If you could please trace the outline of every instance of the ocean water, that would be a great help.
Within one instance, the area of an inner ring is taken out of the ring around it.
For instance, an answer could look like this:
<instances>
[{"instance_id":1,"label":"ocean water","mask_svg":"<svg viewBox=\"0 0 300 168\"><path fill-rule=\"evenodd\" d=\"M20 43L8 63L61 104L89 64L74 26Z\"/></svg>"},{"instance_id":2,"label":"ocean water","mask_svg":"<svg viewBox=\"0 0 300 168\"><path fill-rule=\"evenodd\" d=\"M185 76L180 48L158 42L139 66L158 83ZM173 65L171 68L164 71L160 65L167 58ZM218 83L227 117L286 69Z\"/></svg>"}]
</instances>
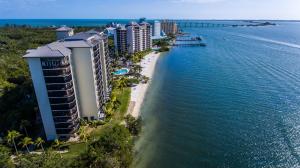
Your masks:
<instances>
[{"instance_id":1,"label":"ocean water","mask_svg":"<svg viewBox=\"0 0 300 168\"><path fill-rule=\"evenodd\" d=\"M184 30L193 34L203 36L208 47L177 47L159 58L155 74L145 99L142 109L142 116L144 120L144 126L142 134L135 146L136 155L133 167L142 168L223 168L300 168L300 22L278 22L278 26L256 27L219 28L196 28ZM125 23L130 20L64 19L34 19L24 20L20 19L8 20L1 19L0 26L11 24L21 25L25 24L37 27L68 25L66 26L101 26L113 21ZM228 23L222 20L220 23Z\"/></svg>"},{"instance_id":2,"label":"ocean water","mask_svg":"<svg viewBox=\"0 0 300 168\"><path fill-rule=\"evenodd\" d=\"M278 22L278 26L256 27L221 28L198 29L200 28L183 29L195 35L202 35L208 47L175 47L168 53L159 58L155 74L148 91L142 109L142 116L144 120L144 127L143 132L136 144L136 155L133 167L144 168L227 168L300 168L300 22Z\"/></svg>"},{"instance_id":3,"label":"ocean water","mask_svg":"<svg viewBox=\"0 0 300 168\"><path fill-rule=\"evenodd\" d=\"M123 23L127 23L131 20L125 19L0 19L0 27L2 27L8 24L11 25L13 24L18 25L29 25L33 27L47 27L54 26L58 27L63 25L70 26L87 26L85 27L94 26L103 26L107 24L112 22Z\"/></svg>"}]
</instances>

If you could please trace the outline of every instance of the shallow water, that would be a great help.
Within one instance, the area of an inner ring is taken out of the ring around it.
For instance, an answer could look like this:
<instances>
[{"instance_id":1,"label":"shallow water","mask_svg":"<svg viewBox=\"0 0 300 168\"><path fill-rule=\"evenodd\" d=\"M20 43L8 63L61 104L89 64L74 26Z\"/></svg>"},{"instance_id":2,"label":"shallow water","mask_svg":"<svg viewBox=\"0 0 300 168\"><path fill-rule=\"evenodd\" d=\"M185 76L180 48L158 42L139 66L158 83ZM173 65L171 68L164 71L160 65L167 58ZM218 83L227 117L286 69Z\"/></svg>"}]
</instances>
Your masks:
<instances>
[{"instance_id":1,"label":"shallow water","mask_svg":"<svg viewBox=\"0 0 300 168\"><path fill-rule=\"evenodd\" d=\"M142 110L142 116L145 123L143 133L136 145L137 155L134 167L150 167L161 168L170 167L174 168L179 167L223 167L300 167L300 56L300 23L284 22L278 22L279 26L200 29L186 29L185 31L204 37L207 47L184 47L173 48L170 52L159 59L154 77L147 94Z\"/></svg>"}]
</instances>

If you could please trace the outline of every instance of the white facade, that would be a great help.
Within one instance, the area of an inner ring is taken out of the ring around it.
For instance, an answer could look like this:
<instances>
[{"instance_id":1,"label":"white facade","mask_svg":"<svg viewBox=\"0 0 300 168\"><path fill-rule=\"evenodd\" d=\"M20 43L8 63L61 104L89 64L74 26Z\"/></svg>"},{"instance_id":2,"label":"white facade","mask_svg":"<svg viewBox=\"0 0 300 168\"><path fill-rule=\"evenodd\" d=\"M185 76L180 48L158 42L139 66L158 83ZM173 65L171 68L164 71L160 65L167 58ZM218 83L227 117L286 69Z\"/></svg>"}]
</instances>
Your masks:
<instances>
[{"instance_id":1,"label":"white facade","mask_svg":"<svg viewBox=\"0 0 300 168\"><path fill-rule=\"evenodd\" d=\"M139 43L136 39L140 40L137 37L137 33L138 33L140 32L136 32L136 31L133 26L128 26L127 29L127 41L128 53L132 54L132 53L136 52L137 45L139 45L136 43Z\"/></svg>"},{"instance_id":2,"label":"white facade","mask_svg":"<svg viewBox=\"0 0 300 168\"><path fill-rule=\"evenodd\" d=\"M57 138L57 136L55 126L53 119L52 113L49 100L45 81L42 69L40 58L27 58L27 62L28 62L34 87L35 92L40 112L41 111L42 111L41 116L43 123L44 128L47 139L48 140L53 140Z\"/></svg>"},{"instance_id":3,"label":"white facade","mask_svg":"<svg viewBox=\"0 0 300 168\"><path fill-rule=\"evenodd\" d=\"M153 26L154 30L153 28L154 32L153 36L158 37L162 36L161 35L161 23L158 21L154 21L154 28Z\"/></svg>"},{"instance_id":4,"label":"white facade","mask_svg":"<svg viewBox=\"0 0 300 168\"><path fill-rule=\"evenodd\" d=\"M89 119L93 118L96 119L98 110L97 106L97 102L95 88L95 78L93 74L92 52L91 48L72 48L72 55L70 60L74 78L74 81L76 89L75 88L77 103L78 101L79 114L81 118L87 117Z\"/></svg>"},{"instance_id":5,"label":"white facade","mask_svg":"<svg viewBox=\"0 0 300 168\"><path fill-rule=\"evenodd\" d=\"M145 22L139 24L135 23L132 23L128 25L127 24L126 30L127 28L127 39L128 53L131 54L136 53L134 52L144 51L148 49L151 49L152 45L152 41L151 38L152 34L152 30L151 25Z\"/></svg>"},{"instance_id":6,"label":"white facade","mask_svg":"<svg viewBox=\"0 0 300 168\"><path fill-rule=\"evenodd\" d=\"M110 74L109 69L110 63L107 42L107 36L94 31L90 31L83 33L79 33L68 38L45 45L33 50L28 50L26 55L24 55L28 62L41 115L47 140L53 140L60 137L65 138L72 136L77 130L79 126L79 118L84 118L89 120L102 119L105 117L103 107L109 96L110 90Z\"/></svg>"}]
</instances>

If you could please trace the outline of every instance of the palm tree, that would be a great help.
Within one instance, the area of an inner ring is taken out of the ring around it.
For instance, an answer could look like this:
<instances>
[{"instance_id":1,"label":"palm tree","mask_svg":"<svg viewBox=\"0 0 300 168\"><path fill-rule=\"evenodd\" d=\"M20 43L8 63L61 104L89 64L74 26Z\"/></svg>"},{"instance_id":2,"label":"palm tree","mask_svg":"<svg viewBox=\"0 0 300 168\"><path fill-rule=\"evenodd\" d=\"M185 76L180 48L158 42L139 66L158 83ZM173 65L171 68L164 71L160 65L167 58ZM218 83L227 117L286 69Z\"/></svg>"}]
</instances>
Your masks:
<instances>
[{"instance_id":1,"label":"palm tree","mask_svg":"<svg viewBox=\"0 0 300 168\"><path fill-rule=\"evenodd\" d=\"M13 131L8 131L7 140L9 144L13 144L16 152L17 155L18 153L18 151L16 146L15 139L21 136L21 135L18 131L12 130Z\"/></svg>"},{"instance_id":2,"label":"palm tree","mask_svg":"<svg viewBox=\"0 0 300 168\"><path fill-rule=\"evenodd\" d=\"M119 88L122 89L125 87L127 87L127 79L125 77L121 77L119 80Z\"/></svg>"},{"instance_id":3,"label":"palm tree","mask_svg":"<svg viewBox=\"0 0 300 168\"><path fill-rule=\"evenodd\" d=\"M60 147L62 143L57 139L55 139L54 143L54 147L57 148L58 148L61 159L62 157L62 155L60 151Z\"/></svg>"},{"instance_id":4,"label":"palm tree","mask_svg":"<svg viewBox=\"0 0 300 168\"><path fill-rule=\"evenodd\" d=\"M27 120L21 120L20 125L20 129L21 129L25 131L26 136L28 136L28 133L26 127L30 126L31 125L29 121Z\"/></svg>"},{"instance_id":5,"label":"palm tree","mask_svg":"<svg viewBox=\"0 0 300 168\"><path fill-rule=\"evenodd\" d=\"M32 138L28 137L24 137L26 138L23 138L21 142L18 144L22 145L22 148L26 147L26 148L29 154L30 152L28 146L29 145L34 144L34 141L33 143Z\"/></svg>"},{"instance_id":6,"label":"palm tree","mask_svg":"<svg viewBox=\"0 0 300 168\"><path fill-rule=\"evenodd\" d=\"M43 145L45 142L41 137L38 137L35 142L35 144L37 147L41 147L44 152L45 152Z\"/></svg>"}]
</instances>

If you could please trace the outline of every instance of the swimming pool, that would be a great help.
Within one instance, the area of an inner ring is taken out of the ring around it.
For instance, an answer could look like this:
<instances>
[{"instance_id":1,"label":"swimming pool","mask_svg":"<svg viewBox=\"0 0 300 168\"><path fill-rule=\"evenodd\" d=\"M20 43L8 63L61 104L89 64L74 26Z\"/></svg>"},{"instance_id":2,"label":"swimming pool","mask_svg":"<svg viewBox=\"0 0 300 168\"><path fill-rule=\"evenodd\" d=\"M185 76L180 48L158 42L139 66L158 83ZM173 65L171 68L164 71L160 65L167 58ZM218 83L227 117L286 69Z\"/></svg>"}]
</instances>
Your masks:
<instances>
[{"instance_id":1,"label":"swimming pool","mask_svg":"<svg viewBox=\"0 0 300 168\"><path fill-rule=\"evenodd\" d=\"M125 68L121 68L123 69L120 69L114 72L113 74L116 75L124 75L128 73L129 71L129 69Z\"/></svg>"}]
</instances>

